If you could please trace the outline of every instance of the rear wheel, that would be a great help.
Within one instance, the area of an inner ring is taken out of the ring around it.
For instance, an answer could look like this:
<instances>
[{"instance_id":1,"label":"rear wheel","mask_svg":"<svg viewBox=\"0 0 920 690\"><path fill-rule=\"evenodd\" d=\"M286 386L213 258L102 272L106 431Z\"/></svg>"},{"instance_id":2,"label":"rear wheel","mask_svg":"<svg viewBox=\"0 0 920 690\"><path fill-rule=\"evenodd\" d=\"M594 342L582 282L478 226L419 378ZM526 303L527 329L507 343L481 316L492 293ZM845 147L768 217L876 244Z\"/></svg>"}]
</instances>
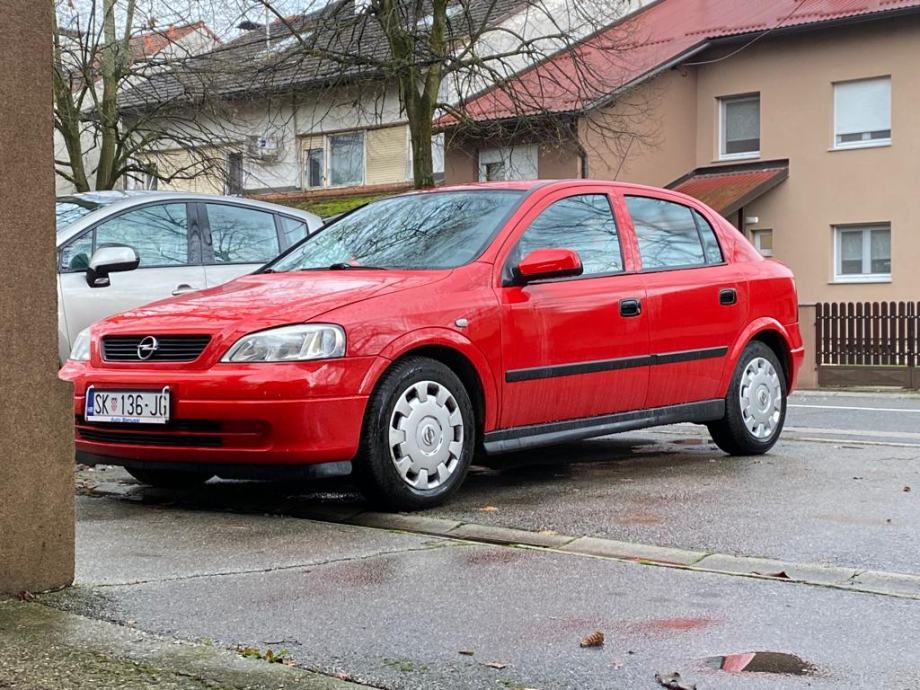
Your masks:
<instances>
[{"instance_id":1,"label":"rear wheel","mask_svg":"<svg viewBox=\"0 0 920 690\"><path fill-rule=\"evenodd\" d=\"M364 423L361 448L354 464L355 476L369 500L389 509L416 510L435 506L443 502L459 488L469 467L475 445L476 426L471 401L463 384L450 368L435 360L423 357L411 357L399 362L385 373L369 401Z\"/></svg>"},{"instance_id":2,"label":"rear wheel","mask_svg":"<svg viewBox=\"0 0 920 690\"><path fill-rule=\"evenodd\" d=\"M192 488L207 482L214 474L193 471L132 468L125 467L126 471L141 483L162 488Z\"/></svg>"},{"instance_id":3,"label":"rear wheel","mask_svg":"<svg viewBox=\"0 0 920 690\"><path fill-rule=\"evenodd\" d=\"M754 455L766 453L776 442L784 425L786 410L786 385L781 365L775 353L764 343L755 341L748 344L740 357L731 381L726 399L725 418L708 425L713 441L725 452L734 455Z\"/></svg>"}]
</instances>

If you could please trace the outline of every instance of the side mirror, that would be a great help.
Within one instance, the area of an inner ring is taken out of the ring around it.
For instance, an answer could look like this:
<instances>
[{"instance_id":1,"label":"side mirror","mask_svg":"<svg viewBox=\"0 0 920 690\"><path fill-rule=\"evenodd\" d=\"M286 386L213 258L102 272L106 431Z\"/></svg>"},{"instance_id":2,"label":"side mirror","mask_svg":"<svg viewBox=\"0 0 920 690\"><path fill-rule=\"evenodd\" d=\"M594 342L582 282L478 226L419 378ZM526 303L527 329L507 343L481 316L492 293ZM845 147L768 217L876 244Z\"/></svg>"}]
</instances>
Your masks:
<instances>
[{"instance_id":1,"label":"side mirror","mask_svg":"<svg viewBox=\"0 0 920 690\"><path fill-rule=\"evenodd\" d=\"M516 280L521 283L525 283L540 279L570 277L582 275L583 266L577 252L571 249L559 248L535 249L527 254L514 269L513 273Z\"/></svg>"},{"instance_id":2,"label":"side mirror","mask_svg":"<svg viewBox=\"0 0 920 690\"><path fill-rule=\"evenodd\" d=\"M90 260L85 276L88 285L93 288L106 287L110 285L109 274L115 272L124 272L136 269L139 264L139 258L137 252L131 247L123 245L111 245L98 248Z\"/></svg>"}]
</instances>

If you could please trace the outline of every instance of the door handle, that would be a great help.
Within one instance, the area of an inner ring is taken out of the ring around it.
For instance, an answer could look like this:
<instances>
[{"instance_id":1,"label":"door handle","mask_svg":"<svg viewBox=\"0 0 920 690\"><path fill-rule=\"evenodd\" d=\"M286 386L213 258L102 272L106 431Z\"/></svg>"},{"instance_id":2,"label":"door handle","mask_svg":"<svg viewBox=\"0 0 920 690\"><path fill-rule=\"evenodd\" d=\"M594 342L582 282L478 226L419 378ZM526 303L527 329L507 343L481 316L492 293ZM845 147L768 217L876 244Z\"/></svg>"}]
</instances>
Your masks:
<instances>
[{"instance_id":1,"label":"door handle","mask_svg":"<svg viewBox=\"0 0 920 690\"><path fill-rule=\"evenodd\" d=\"M737 301L737 291L733 288L720 289L719 296L720 304L724 306L734 305Z\"/></svg>"},{"instance_id":2,"label":"door handle","mask_svg":"<svg viewBox=\"0 0 920 690\"><path fill-rule=\"evenodd\" d=\"M634 317L641 314L641 300L634 298L624 299L619 301L620 315L623 317Z\"/></svg>"},{"instance_id":3,"label":"door handle","mask_svg":"<svg viewBox=\"0 0 920 690\"><path fill-rule=\"evenodd\" d=\"M173 289L171 295L176 296L181 295L196 290L191 285L182 283L178 285Z\"/></svg>"}]
</instances>

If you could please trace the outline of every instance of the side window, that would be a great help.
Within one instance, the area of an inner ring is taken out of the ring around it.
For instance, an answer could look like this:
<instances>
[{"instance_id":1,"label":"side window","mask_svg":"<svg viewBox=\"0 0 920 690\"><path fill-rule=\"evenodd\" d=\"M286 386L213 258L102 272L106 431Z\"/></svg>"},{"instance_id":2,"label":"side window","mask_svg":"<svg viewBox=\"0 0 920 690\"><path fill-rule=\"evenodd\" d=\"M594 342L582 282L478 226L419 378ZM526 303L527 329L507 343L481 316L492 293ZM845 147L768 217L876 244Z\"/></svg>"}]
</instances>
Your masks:
<instances>
[{"instance_id":1,"label":"side window","mask_svg":"<svg viewBox=\"0 0 920 690\"><path fill-rule=\"evenodd\" d=\"M224 204L206 204L214 256L214 263L221 264L244 263L264 263L278 255L280 250L274 215L266 212Z\"/></svg>"},{"instance_id":2,"label":"side window","mask_svg":"<svg viewBox=\"0 0 920 690\"><path fill-rule=\"evenodd\" d=\"M282 232L282 242L285 249L292 246L306 237L308 232L306 223L289 217L282 216L278 216L281 224Z\"/></svg>"},{"instance_id":3,"label":"side window","mask_svg":"<svg viewBox=\"0 0 920 690\"><path fill-rule=\"evenodd\" d=\"M723 262L723 257L719 243L715 232L712 226L707 219L695 210L692 210L692 214L697 226L703 245L706 262L712 264L717 264Z\"/></svg>"},{"instance_id":4,"label":"side window","mask_svg":"<svg viewBox=\"0 0 920 690\"><path fill-rule=\"evenodd\" d=\"M706 261L700 232L690 208L676 203L654 198L634 196L626 196L626 202L633 222L639 246L643 269L650 269L684 267L703 265Z\"/></svg>"},{"instance_id":5,"label":"side window","mask_svg":"<svg viewBox=\"0 0 920 690\"><path fill-rule=\"evenodd\" d=\"M93 232L88 232L67 244L61 251L60 266L60 270L65 271L80 271L84 270L88 267L93 251Z\"/></svg>"},{"instance_id":6,"label":"side window","mask_svg":"<svg viewBox=\"0 0 920 690\"><path fill-rule=\"evenodd\" d=\"M515 250L515 258L520 259L533 250L547 248L565 248L574 250L579 254L584 268L583 275L594 275L623 271L623 263L617 228L607 196L602 194L584 194L556 201L544 210L530 225L521 238Z\"/></svg>"},{"instance_id":7,"label":"side window","mask_svg":"<svg viewBox=\"0 0 920 690\"><path fill-rule=\"evenodd\" d=\"M121 244L133 247L140 257L140 267L171 266L184 265L188 263L188 232L186 203L173 203L148 206L122 214L100 224L95 229L96 239L95 244L96 248L110 244Z\"/></svg>"}]
</instances>

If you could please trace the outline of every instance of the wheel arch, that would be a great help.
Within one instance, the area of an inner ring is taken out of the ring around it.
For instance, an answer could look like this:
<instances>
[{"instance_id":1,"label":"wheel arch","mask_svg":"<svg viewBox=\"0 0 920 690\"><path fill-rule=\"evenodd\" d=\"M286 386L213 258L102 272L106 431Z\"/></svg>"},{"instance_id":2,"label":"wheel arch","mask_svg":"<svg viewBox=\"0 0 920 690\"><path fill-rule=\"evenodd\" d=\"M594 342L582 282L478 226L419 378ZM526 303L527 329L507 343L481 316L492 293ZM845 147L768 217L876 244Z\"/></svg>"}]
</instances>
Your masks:
<instances>
[{"instance_id":1,"label":"wheel arch","mask_svg":"<svg viewBox=\"0 0 920 690\"><path fill-rule=\"evenodd\" d=\"M783 371L787 394L794 383L794 367L791 340L787 331L777 320L769 318L763 318L752 322L737 340L730 352L721 383L720 390L725 394L741 353L748 344L755 341L763 343L773 351L780 363Z\"/></svg>"},{"instance_id":2,"label":"wheel arch","mask_svg":"<svg viewBox=\"0 0 920 690\"><path fill-rule=\"evenodd\" d=\"M480 350L460 334L446 329L426 329L426 332L408 334L393 343L382 351L378 360L367 374L362 384L362 393L370 395L376 387L384 373L398 362L410 356L423 356L440 362L451 369L460 379L469 394L481 433L493 429L497 423L498 393L491 368Z\"/></svg>"}]
</instances>

